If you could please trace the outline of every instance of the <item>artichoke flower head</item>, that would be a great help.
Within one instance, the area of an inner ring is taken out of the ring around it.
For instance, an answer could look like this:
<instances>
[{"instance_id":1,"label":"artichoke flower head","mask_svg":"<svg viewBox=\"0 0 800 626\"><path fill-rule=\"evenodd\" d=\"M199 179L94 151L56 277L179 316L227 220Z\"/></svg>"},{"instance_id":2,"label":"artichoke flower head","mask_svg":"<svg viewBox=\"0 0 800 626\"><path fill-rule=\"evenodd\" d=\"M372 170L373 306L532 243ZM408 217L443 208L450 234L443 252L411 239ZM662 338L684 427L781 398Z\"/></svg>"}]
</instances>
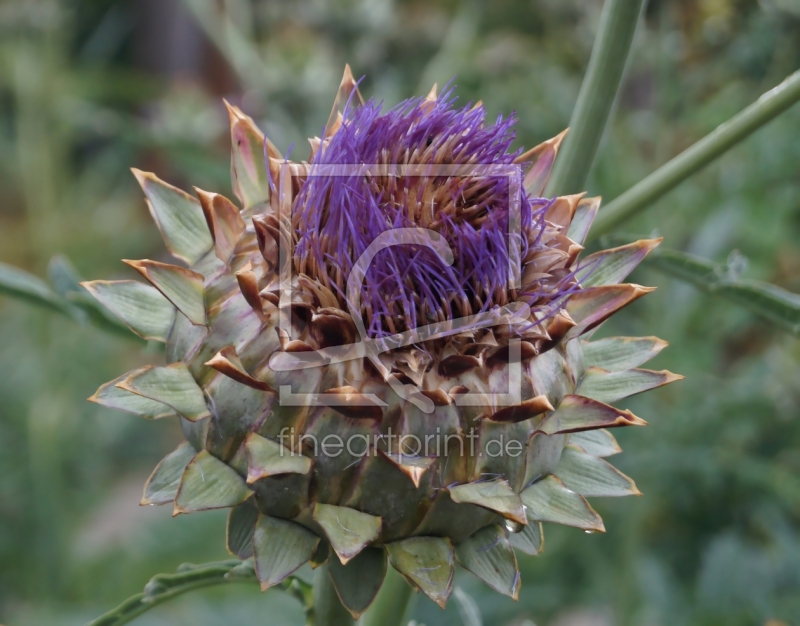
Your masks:
<instances>
[{"instance_id":1,"label":"artichoke flower head","mask_svg":"<svg viewBox=\"0 0 800 626\"><path fill-rule=\"evenodd\" d=\"M309 161L289 162L239 109L230 105L233 186L239 206L223 196L197 189L194 197L149 174L134 170L168 249L182 264L126 260L148 281L93 281L84 286L140 336L166 343L166 365L139 368L103 385L90 400L151 419L179 419L187 441L159 463L145 486L142 504L173 504L175 514L230 507L226 545L233 554L252 561L263 589L278 584L308 561L315 567L325 562L342 603L356 618L372 603L389 565L442 607L451 593L456 561L498 591L516 598L521 584L515 551L536 555L542 548L542 522L565 524L591 532L604 530L602 521L585 498L639 494L633 482L603 459L621 451L608 429L645 423L613 402L679 379L674 374L638 368L667 344L655 338L616 337L587 341L598 324L651 289L621 282L660 240L645 240L580 258L583 243L601 200L580 195L546 198L542 193L565 132L524 153L511 151L514 119L501 117L487 125L482 104L458 107L451 89L407 101L385 112L379 103L364 101L347 67L323 136L312 138Z\"/></svg>"}]
</instances>

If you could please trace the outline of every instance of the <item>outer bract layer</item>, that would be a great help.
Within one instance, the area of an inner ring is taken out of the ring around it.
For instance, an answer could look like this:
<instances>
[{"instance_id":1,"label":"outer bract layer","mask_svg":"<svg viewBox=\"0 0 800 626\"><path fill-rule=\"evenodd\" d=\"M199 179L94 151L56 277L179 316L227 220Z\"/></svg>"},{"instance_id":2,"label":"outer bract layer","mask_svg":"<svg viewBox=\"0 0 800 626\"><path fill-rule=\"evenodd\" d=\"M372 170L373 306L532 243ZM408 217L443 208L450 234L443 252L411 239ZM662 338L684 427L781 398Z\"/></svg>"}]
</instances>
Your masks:
<instances>
[{"instance_id":1,"label":"outer bract layer","mask_svg":"<svg viewBox=\"0 0 800 626\"><path fill-rule=\"evenodd\" d=\"M603 459L620 451L608 428L644 424L641 419L608 403L677 380L675 375L638 368L666 345L658 339L615 337L587 343L590 333L613 313L651 290L621 282L659 241L646 240L579 259L583 240L599 207L599 198L540 198L564 133L523 154L509 152L513 119L486 126L481 104L458 109L449 93L406 102L387 113L362 98L347 67L324 137L312 139L309 162L286 161L245 114L231 105L232 179L239 206L219 194L196 190L196 199L151 175L134 170L170 252L188 267L145 261L128 261L150 283L97 281L84 285L138 334L166 343L166 366L137 369L101 387L91 400L151 419L177 417L188 440L159 464L146 485L142 504L174 503L175 514L229 507L228 548L242 558L252 558L263 587L274 586L304 564L334 559L329 572L344 604L356 617L370 605L389 563L442 607L450 594L456 561L500 592L516 598L520 585L515 550L536 555L542 547L541 521L565 524L591 531L603 530L603 523L584 497L639 494L633 482Z\"/></svg>"}]
</instances>

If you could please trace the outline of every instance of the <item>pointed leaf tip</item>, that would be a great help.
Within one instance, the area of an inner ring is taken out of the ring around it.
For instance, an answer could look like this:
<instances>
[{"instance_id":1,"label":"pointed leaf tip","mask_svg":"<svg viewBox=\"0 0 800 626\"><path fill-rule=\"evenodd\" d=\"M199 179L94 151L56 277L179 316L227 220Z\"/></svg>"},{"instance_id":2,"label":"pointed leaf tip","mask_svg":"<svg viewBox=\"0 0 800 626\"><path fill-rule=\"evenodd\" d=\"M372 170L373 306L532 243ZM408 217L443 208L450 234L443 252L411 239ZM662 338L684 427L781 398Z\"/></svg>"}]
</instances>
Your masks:
<instances>
[{"instance_id":1,"label":"pointed leaf tip","mask_svg":"<svg viewBox=\"0 0 800 626\"><path fill-rule=\"evenodd\" d=\"M229 200L220 194L204 191L194 186L195 192L199 199L207 225L212 237L216 256L224 263L229 263L238 243L246 229L246 225L237 207Z\"/></svg>"},{"instance_id":2,"label":"pointed leaf tip","mask_svg":"<svg viewBox=\"0 0 800 626\"><path fill-rule=\"evenodd\" d=\"M181 190L163 181L153 174L133 168L132 170L146 196L148 205L153 218L162 234L166 245L172 255L190 265L195 263L213 247L213 241L198 200Z\"/></svg>"},{"instance_id":3,"label":"pointed leaf tip","mask_svg":"<svg viewBox=\"0 0 800 626\"><path fill-rule=\"evenodd\" d=\"M573 337L583 334L597 326L621 309L656 289L655 287L645 287L635 284L619 284L617 285L607 285L587 288L572 295L567 302L566 309L577 325L569 331L568 336Z\"/></svg>"},{"instance_id":4,"label":"pointed leaf tip","mask_svg":"<svg viewBox=\"0 0 800 626\"><path fill-rule=\"evenodd\" d=\"M515 493L507 481L502 478L489 481L481 481L447 488L452 499L455 503L475 504L494 511L509 519L522 524L526 524L527 520L522 502L519 495Z\"/></svg>"},{"instance_id":5,"label":"pointed leaf tip","mask_svg":"<svg viewBox=\"0 0 800 626\"><path fill-rule=\"evenodd\" d=\"M177 416L176 411L171 407L163 403L149 399L129 391L119 388L117 385L136 373L142 372L145 368L138 368L102 385L88 400L106 407L137 415L146 419L158 419Z\"/></svg>"},{"instance_id":6,"label":"pointed leaf tip","mask_svg":"<svg viewBox=\"0 0 800 626\"><path fill-rule=\"evenodd\" d=\"M567 232L567 236L572 240L579 244L583 244L587 236L601 205L602 198L598 196L589 198L583 197L578 204Z\"/></svg>"},{"instance_id":7,"label":"pointed leaf tip","mask_svg":"<svg viewBox=\"0 0 800 626\"><path fill-rule=\"evenodd\" d=\"M436 459L433 457L419 457L385 452L379 449L379 454L385 457L411 480L416 488L419 487L421 479L427 471L432 466Z\"/></svg>"},{"instance_id":8,"label":"pointed leaf tip","mask_svg":"<svg viewBox=\"0 0 800 626\"><path fill-rule=\"evenodd\" d=\"M503 530L497 525L492 525L479 530L466 540L455 546L455 555L463 567L475 575L496 591L517 600L521 582L519 570L515 554Z\"/></svg>"},{"instance_id":9,"label":"pointed leaf tip","mask_svg":"<svg viewBox=\"0 0 800 626\"><path fill-rule=\"evenodd\" d=\"M258 519L253 537L254 560L256 573L261 585L262 591L280 583L313 557L320 540L316 535L297 523L261 514Z\"/></svg>"},{"instance_id":10,"label":"pointed leaf tip","mask_svg":"<svg viewBox=\"0 0 800 626\"><path fill-rule=\"evenodd\" d=\"M367 545L376 540L381 531L382 519L350 508L316 503L312 517L322 528L342 564L346 564L363 550Z\"/></svg>"},{"instance_id":11,"label":"pointed leaf tip","mask_svg":"<svg viewBox=\"0 0 800 626\"><path fill-rule=\"evenodd\" d=\"M444 608L451 593L454 575L454 549L449 539L434 537L414 537L386 544L390 564L412 584L440 606Z\"/></svg>"},{"instance_id":12,"label":"pointed leaf tip","mask_svg":"<svg viewBox=\"0 0 800 626\"><path fill-rule=\"evenodd\" d=\"M366 548L344 566L338 559L331 559L329 567L329 574L333 583L339 599L352 616L356 620L369 608L381 587L387 570L387 559L386 552L381 548Z\"/></svg>"},{"instance_id":13,"label":"pointed leaf tip","mask_svg":"<svg viewBox=\"0 0 800 626\"><path fill-rule=\"evenodd\" d=\"M567 488L561 480L555 476L550 476L535 483L524 490L521 495L529 516L533 520L548 522L577 527L589 531L606 532L601 518L582 496Z\"/></svg>"},{"instance_id":14,"label":"pointed leaf tip","mask_svg":"<svg viewBox=\"0 0 800 626\"><path fill-rule=\"evenodd\" d=\"M184 471L175 499L174 515L199 511L232 507L242 503L253 494L244 481L233 469L203 449L195 455Z\"/></svg>"},{"instance_id":15,"label":"pointed leaf tip","mask_svg":"<svg viewBox=\"0 0 800 626\"><path fill-rule=\"evenodd\" d=\"M349 101L351 107L358 108L365 103L353 75L349 64L346 63L343 75L323 136L325 138L332 136L340 127L345 107Z\"/></svg>"},{"instance_id":16,"label":"pointed leaf tip","mask_svg":"<svg viewBox=\"0 0 800 626\"><path fill-rule=\"evenodd\" d=\"M268 202L270 197L269 175L263 164L265 148L268 157L278 159L282 158L280 152L258 128L254 121L237 107L226 102L230 125L231 139L231 175L234 192L243 209L248 209L256 205Z\"/></svg>"},{"instance_id":17,"label":"pointed leaf tip","mask_svg":"<svg viewBox=\"0 0 800 626\"><path fill-rule=\"evenodd\" d=\"M245 440L245 448L248 460L247 484L251 484L267 477L292 473L297 474L306 474L311 470L312 460L300 454L295 453L281 444L251 432Z\"/></svg>"},{"instance_id":18,"label":"pointed leaf tip","mask_svg":"<svg viewBox=\"0 0 800 626\"><path fill-rule=\"evenodd\" d=\"M507 423L518 423L532 418L548 411L555 410L546 395L540 395L516 405L508 406L497 411L487 418L491 421Z\"/></svg>"},{"instance_id":19,"label":"pointed leaf tip","mask_svg":"<svg viewBox=\"0 0 800 626\"><path fill-rule=\"evenodd\" d=\"M206 325L206 313L204 301L204 278L201 274L179 266L148 260L122 260L126 264L135 269L155 287L195 325Z\"/></svg>"},{"instance_id":20,"label":"pointed leaf tip","mask_svg":"<svg viewBox=\"0 0 800 626\"><path fill-rule=\"evenodd\" d=\"M610 403L681 380L685 377L664 370L656 371L644 369L631 369L611 372L598 367L589 367L577 388L576 394L606 403Z\"/></svg>"},{"instance_id":21,"label":"pointed leaf tip","mask_svg":"<svg viewBox=\"0 0 800 626\"><path fill-rule=\"evenodd\" d=\"M176 307L155 288L137 281L100 281L81 282L82 286L103 305L118 317L135 333L145 339L165 342L174 322Z\"/></svg>"},{"instance_id":22,"label":"pointed leaf tip","mask_svg":"<svg viewBox=\"0 0 800 626\"><path fill-rule=\"evenodd\" d=\"M175 450L161 460L149 477L145 484L142 498L140 502L140 506L166 504L174 501L185 469L195 455L195 451L188 442L184 442Z\"/></svg>"},{"instance_id":23,"label":"pointed leaf tip","mask_svg":"<svg viewBox=\"0 0 800 626\"><path fill-rule=\"evenodd\" d=\"M164 367L148 367L137 370L122 382L117 383L117 387L170 406L187 419L191 421L195 421L211 415L206 404L204 393L190 373L186 364L180 362Z\"/></svg>"},{"instance_id":24,"label":"pointed leaf tip","mask_svg":"<svg viewBox=\"0 0 800 626\"><path fill-rule=\"evenodd\" d=\"M549 435L560 433L570 433L593 429L629 426L642 426L648 424L628 410L620 410L602 402L581 396L572 394L564 397L557 410L546 418L536 430Z\"/></svg>"},{"instance_id":25,"label":"pointed leaf tip","mask_svg":"<svg viewBox=\"0 0 800 626\"><path fill-rule=\"evenodd\" d=\"M605 461L589 454L575 446L570 445L565 448L555 473L562 481L567 488L585 497L618 497L634 495L641 495L633 480Z\"/></svg>"},{"instance_id":26,"label":"pointed leaf tip","mask_svg":"<svg viewBox=\"0 0 800 626\"><path fill-rule=\"evenodd\" d=\"M276 394L275 390L267 383L256 379L247 372L238 355L234 346L226 346L204 364L242 384L261 391Z\"/></svg>"},{"instance_id":27,"label":"pointed leaf tip","mask_svg":"<svg viewBox=\"0 0 800 626\"><path fill-rule=\"evenodd\" d=\"M530 163L530 167L523 180L523 185L526 191L533 197L541 197L551 172L560 147L569 130L568 127L555 137L536 146L515 159L515 163Z\"/></svg>"},{"instance_id":28,"label":"pointed leaf tip","mask_svg":"<svg viewBox=\"0 0 800 626\"><path fill-rule=\"evenodd\" d=\"M641 262L644 258L662 242L663 238L639 240L624 246L603 250L588 256L582 260L576 273L576 277L583 287L591 287L618 284L628 276Z\"/></svg>"},{"instance_id":29,"label":"pointed leaf tip","mask_svg":"<svg viewBox=\"0 0 800 626\"><path fill-rule=\"evenodd\" d=\"M653 336L649 337L611 337L589 342L582 341L582 346L586 367L597 366L609 371L620 371L638 367L656 356L669 344L665 341Z\"/></svg>"},{"instance_id":30,"label":"pointed leaf tip","mask_svg":"<svg viewBox=\"0 0 800 626\"><path fill-rule=\"evenodd\" d=\"M583 431L575 433L569 434L569 443L596 457L602 457L613 456L623 451L613 435L605 429L597 429L595 430Z\"/></svg>"}]
</instances>

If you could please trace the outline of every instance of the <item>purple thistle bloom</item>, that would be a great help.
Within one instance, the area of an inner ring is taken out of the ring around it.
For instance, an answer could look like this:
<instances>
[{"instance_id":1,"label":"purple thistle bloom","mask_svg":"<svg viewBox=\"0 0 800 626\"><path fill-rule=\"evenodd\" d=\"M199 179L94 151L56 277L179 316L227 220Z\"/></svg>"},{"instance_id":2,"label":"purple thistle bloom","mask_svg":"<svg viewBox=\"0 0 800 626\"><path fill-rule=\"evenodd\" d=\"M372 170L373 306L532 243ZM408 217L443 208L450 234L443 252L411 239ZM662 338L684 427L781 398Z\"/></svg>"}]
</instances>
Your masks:
<instances>
[{"instance_id":1,"label":"purple thistle bloom","mask_svg":"<svg viewBox=\"0 0 800 626\"><path fill-rule=\"evenodd\" d=\"M483 105L458 107L450 89L434 101L418 98L408 100L383 113L381 104L371 100L358 109L346 107L341 127L319 150L293 202L292 220L297 236L294 258L295 269L322 283L345 301L346 280L360 256L380 234L396 228L423 227L441 234L454 253L454 263L449 267L433 251L416 245L396 245L381 250L371 263L362 285L361 310L370 336L377 337L489 310L519 299L539 309L575 291L573 275L566 275L555 285L526 284L523 293L516 293L510 272L509 245L515 243L521 260L546 247L541 238L546 225L544 217L552 202L544 198L532 198L522 189L523 165L514 163L520 152L510 152L515 118L499 116L493 125L485 126ZM467 166L456 175L443 175L441 166ZM519 223L509 235L509 221L515 213ZM410 166L410 171L392 170L392 166Z\"/></svg>"}]
</instances>

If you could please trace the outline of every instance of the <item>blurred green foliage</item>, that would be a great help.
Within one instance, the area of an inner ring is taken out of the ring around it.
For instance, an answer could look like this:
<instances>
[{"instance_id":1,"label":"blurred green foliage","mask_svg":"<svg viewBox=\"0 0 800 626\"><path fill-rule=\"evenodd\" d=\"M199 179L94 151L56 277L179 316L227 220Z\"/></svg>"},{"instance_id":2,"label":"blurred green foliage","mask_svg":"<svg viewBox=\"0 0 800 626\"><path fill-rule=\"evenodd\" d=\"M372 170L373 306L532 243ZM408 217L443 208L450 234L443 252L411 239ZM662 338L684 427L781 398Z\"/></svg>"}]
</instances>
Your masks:
<instances>
[{"instance_id":1,"label":"blurred green foliage","mask_svg":"<svg viewBox=\"0 0 800 626\"><path fill-rule=\"evenodd\" d=\"M119 258L163 258L162 245L128 167L154 170L173 183L229 192L226 119L220 97L227 97L256 118L279 147L306 154L305 138L322 129L345 62L351 63L365 93L391 104L455 77L461 101L483 99L491 116L516 110L519 145L532 146L566 127L590 52L601 4L598 0L422 0L184 0L6 0L0 4L0 260L43 276L52 255L65 253L85 277L134 277ZM465 574L456 582L478 603L485 625L739 624L798 623L800 595L800 342L723 299L715 299L669 277L642 268L632 280L660 288L605 326L603 334L656 334L672 342L655 365L686 375L686 381L628 403L651 427L619 434L626 452L616 461L646 495L629 501L596 502L609 531L603 536L546 526L546 552L522 561L523 587L519 603L502 598ZM6 298L0 301L0 622L12 625L81 624L141 589L150 576L188 561L223 559L224 514L171 517L166 509L138 508L139 489L153 465L181 439L176 424L148 423L86 403L85 398L117 373L163 358L154 350ZM613 198L800 67L800 3L796 0L651 0L633 47L624 85L587 187L591 193ZM800 292L800 110L797 106L629 223L625 231L664 234L667 246L723 262L734 248L750 261L742 275ZM301 610L286 595L225 588L187 596L140 619L140 624L300 624ZM462 624L457 601L443 613L422 597L413 606L413 619L429 625Z\"/></svg>"}]
</instances>

